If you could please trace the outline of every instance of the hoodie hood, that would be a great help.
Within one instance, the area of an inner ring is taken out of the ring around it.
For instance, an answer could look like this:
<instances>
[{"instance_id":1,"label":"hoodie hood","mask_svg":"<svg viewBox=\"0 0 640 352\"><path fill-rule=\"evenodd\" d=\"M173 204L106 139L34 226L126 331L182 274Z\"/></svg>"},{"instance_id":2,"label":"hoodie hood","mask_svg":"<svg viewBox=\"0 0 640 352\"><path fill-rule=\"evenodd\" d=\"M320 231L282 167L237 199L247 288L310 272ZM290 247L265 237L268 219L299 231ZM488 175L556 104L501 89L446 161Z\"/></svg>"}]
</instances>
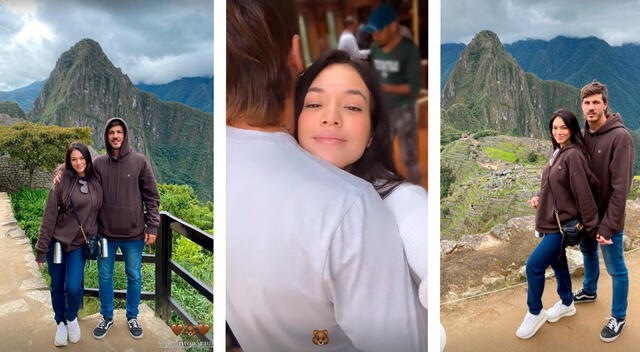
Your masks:
<instances>
[{"instance_id":1,"label":"hoodie hood","mask_svg":"<svg viewBox=\"0 0 640 352\"><path fill-rule=\"evenodd\" d=\"M607 120L600 128L599 127L596 131L592 132L589 128L588 122L585 121L585 131L592 135L600 135L608 132L615 129L620 128L625 128L621 116L617 113L613 114L606 114Z\"/></svg>"},{"instance_id":2,"label":"hoodie hood","mask_svg":"<svg viewBox=\"0 0 640 352\"><path fill-rule=\"evenodd\" d=\"M104 142L107 153L110 158L114 160L117 160L124 157L128 155L130 151L129 141L129 137L128 128L126 123L122 118L115 117L108 120L105 125L104 132ZM120 151L119 157L114 157L112 152L114 152L108 140L108 129L111 123L116 120L121 122L123 124L124 136Z\"/></svg>"}]
</instances>

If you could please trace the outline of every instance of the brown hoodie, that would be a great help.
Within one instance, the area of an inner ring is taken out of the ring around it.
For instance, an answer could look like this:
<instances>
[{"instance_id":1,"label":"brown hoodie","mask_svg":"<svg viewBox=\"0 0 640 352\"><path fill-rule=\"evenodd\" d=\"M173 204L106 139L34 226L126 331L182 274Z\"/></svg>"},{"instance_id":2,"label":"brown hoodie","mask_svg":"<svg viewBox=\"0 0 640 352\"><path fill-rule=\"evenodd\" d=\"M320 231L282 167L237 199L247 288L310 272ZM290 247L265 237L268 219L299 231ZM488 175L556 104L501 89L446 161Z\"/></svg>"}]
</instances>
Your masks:
<instances>
[{"instance_id":1,"label":"brown hoodie","mask_svg":"<svg viewBox=\"0 0 640 352\"><path fill-rule=\"evenodd\" d=\"M559 233L558 225L554 215L553 199L555 198L557 208L561 222L580 217L588 232L591 233L597 230L598 220L598 211L595 200L591 191L587 159L579 147L573 144L569 144L559 150L552 164L545 167L542 177L539 204L536 214L536 230L541 233Z\"/></svg>"},{"instance_id":2,"label":"brown hoodie","mask_svg":"<svg viewBox=\"0 0 640 352\"><path fill-rule=\"evenodd\" d=\"M46 203L40 229L40 234L36 246L36 262L44 262L49 249L52 237L62 244L66 252L79 248L84 244L84 239L74 214L69 205L68 196L72 199L88 240L98 231L96 218L102 202L103 192L99 182L95 177L88 182L89 192L85 194L81 192L77 176L68 171L63 174L63 181L51 189ZM67 178L71 178L71 188L68 193L63 190Z\"/></svg>"},{"instance_id":3,"label":"brown hoodie","mask_svg":"<svg viewBox=\"0 0 640 352\"><path fill-rule=\"evenodd\" d=\"M135 240L144 239L144 233L157 234L160 218L158 209L160 200L156 182L150 162L145 156L130 149L129 142L129 134L125 121L119 118L112 118L105 124L104 141L107 153L96 158L93 164L100 178L104 193L104 200L99 215L99 230L101 234L108 238L116 240ZM108 125L115 120L120 120L124 126L124 137L118 158L113 156L113 151L108 141Z\"/></svg>"},{"instance_id":4,"label":"brown hoodie","mask_svg":"<svg viewBox=\"0 0 640 352\"><path fill-rule=\"evenodd\" d=\"M598 189L597 198L600 219L599 234L609 240L612 235L622 231L624 227L626 201L633 175L635 152L632 138L625 128L619 114L608 115L605 124L595 131L591 132L587 121L585 125L584 139L591 157L591 169L600 181Z\"/></svg>"}]
</instances>

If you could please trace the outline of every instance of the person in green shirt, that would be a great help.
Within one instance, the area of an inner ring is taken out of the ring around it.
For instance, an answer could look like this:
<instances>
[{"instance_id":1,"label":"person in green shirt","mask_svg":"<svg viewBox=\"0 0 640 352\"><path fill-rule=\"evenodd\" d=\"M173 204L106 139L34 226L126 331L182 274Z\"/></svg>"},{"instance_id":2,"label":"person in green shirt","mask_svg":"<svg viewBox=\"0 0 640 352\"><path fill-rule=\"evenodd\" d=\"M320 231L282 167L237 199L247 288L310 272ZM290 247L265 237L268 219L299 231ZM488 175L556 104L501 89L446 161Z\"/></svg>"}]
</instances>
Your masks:
<instances>
[{"instance_id":1,"label":"person in green shirt","mask_svg":"<svg viewBox=\"0 0 640 352\"><path fill-rule=\"evenodd\" d=\"M418 162L417 137L416 99L420 89L421 79L421 72L419 51L416 45L409 39L400 34L397 16L393 7L389 5L381 5L372 12L365 30L372 33L374 43L371 47L370 57L373 65L379 76L385 97L385 101L391 117L391 124L393 135L398 137L401 153L409 174L409 180L415 183L420 183L421 177Z\"/></svg>"}]
</instances>

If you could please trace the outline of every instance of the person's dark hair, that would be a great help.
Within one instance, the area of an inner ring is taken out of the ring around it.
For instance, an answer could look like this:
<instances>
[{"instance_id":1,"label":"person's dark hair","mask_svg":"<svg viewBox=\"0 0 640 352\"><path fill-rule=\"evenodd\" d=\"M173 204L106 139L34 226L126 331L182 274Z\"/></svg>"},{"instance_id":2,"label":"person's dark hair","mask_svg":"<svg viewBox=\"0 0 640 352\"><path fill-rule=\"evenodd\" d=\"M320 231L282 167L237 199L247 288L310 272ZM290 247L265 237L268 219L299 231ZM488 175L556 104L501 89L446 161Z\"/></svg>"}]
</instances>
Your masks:
<instances>
[{"instance_id":1,"label":"person's dark hair","mask_svg":"<svg viewBox=\"0 0 640 352\"><path fill-rule=\"evenodd\" d=\"M575 114L568 110L559 109L561 110L557 110L553 113L548 125L552 144L554 149L560 148L560 146L553 136L553 123L556 118L557 117L561 118L566 126L568 127L571 134L570 138L570 142L574 144L580 148L583 152L587 158L589 154L586 147L577 118L576 118Z\"/></svg>"},{"instance_id":2,"label":"person's dark hair","mask_svg":"<svg viewBox=\"0 0 640 352\"><path fill-rule=\"evenodd\" d=\"M125 128L124 123L120 120L116 120L118 119L110 121L108 125L107 126L107 131L112 128L116 126L121 126L124 130Z\"/></svg>"},{"instance_id":3,"label":"person's dark hair","mask_svg":"<svg viewBox=\"0 0 640 352\"><path fill-rule=\"evenodd\" d=\"M298 20L295 0L228 0L227 5L227 52L226 103L227 123L232 123L240 120L257 127L274 126L281 124L280 114L283 110L286 97L290 94L293 83L293 79L289 65L289 56L292 40L297 31Z\"/></svg>"},{"instance_id":4,"label":"person's dark hair","mask_svg":"<svg viewBox=\"0 0 640 352\"><path fill-rule=\"evenodd\" d=\"M78 142L72 142L68 147L66 152L65 159L64 168L60 185L59 193L61 201L66 205L66 201L71 193L73 185L77 182L78 178L80 178L71 163L71 154L74 150L78 150L83 156L86 163L85 174L84 178L90 183L97 182L90 152L88 148L85 144Z\"/></svg>"},{"instance_id":5,"label":"person's dark hair","mask_svg":"<svg viewBox=\"0 0 640 352\"><path fill-rule=\"evenodd\" d=\"M577 119L574 113L568 110L559 109L555 111L549 121L549 132L554 150L560 147L559 145L553 136L553 123L556 118L561 118L566 126L568 127L571 133L570 142L577 146L582 152L587 160L588 166L586 169L587 177L592 190L596 194L598 189L599 181L596 175L590 169L591 159L590 154L587 148Z\"/></svg>"},{"instance_id":6,"label":"person's dark hair","mask_svg":"<svg viewBox=\"0 0 640 352\"><path fill-rule=\"evenodd\" d=\"M385 107L380 84L375 73L365 61L351 59L348 53L338 50L333 50L323 55L309 67L298 81L296 87L295 110L296 126L303 107L306 94L312 83L323 70L333 64L343 64L348 65L356 70L369 90L371 97L370 105L371 131L371 143L359 160L352 164L348 171L354 175L372 183L378 193L383 198L389 194L399 185L404 182L404 178L398 175L392 158L392 137L389 116Z\"/></svg>"},{"instance_id":7,"label":"person's dark hair","mask_svg":"<svg viewBox=\"0 0 640 352\"><path fill-rule=\"evenodd\" d=\"M344 20L344 27L347 28L352 25L356 23L355 19L351 16L347 16Z\"/></svg>"}]
</instances>

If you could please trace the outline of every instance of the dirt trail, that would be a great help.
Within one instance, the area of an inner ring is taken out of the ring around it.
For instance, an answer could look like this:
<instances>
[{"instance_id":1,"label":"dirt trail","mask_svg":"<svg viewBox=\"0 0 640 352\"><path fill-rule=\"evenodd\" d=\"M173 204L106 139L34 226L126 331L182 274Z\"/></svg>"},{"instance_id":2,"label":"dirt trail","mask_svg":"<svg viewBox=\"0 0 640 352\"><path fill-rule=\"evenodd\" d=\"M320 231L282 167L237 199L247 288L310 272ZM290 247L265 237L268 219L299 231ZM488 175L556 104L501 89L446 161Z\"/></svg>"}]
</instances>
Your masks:
<instances>
[{"instance_id":1,"label":"dirt trail","mask_svg":"<svg viewBox=\"0 0 640 352\"><path fill-rule=\"evenodd\" d=\"M62 351L53 344L56 327L50 299L50 292L37 266L29 241L22 230L18 228L13 215L9 199L6 193L0 193L0 257L2 261L0 272L0 351ZM78 319L82 335L78 344L69 344L63 351L124 351L130 352L141 351L185 351L180 345L181 339L176 337L168 326L160 319L155 316L153 311L145 304L141 304L139 319L144 330L144 338L136 341L129 335L124 311L118 309L114 313L114 326L103 340L93 339L92 332L101 315L97 314Z\"/></svg>"},{"instance_id":2,"label":"dirt trail","mask_svg":"<svg viewBox=\"0 0 640 352\"><path fill-rule=\"evenodd\" d=\"M582 351L640 351L640 283L637 279L640 273L640 251L625 254L626 264L628 268L630 281L627 317L628 322L621 336L614 343L603 343L599 338L600 331L606 322L605 318L610 317L611 297L611 280L601 259L601 272L598 291L598 302L576 305L577 314L554 323L545 323L533 338L526 340L520 340L514 335L527 310L526 302L527 288L526 283L500 292L454 304L441 306L441 320L447 332L447 345L445 351L451 352L462 351ZM544 308L548 309L558 300L555 279L546 279L543 300ZM581 288L582 276L573 279L573 289Z\"/></svg>"}]
</instances>

